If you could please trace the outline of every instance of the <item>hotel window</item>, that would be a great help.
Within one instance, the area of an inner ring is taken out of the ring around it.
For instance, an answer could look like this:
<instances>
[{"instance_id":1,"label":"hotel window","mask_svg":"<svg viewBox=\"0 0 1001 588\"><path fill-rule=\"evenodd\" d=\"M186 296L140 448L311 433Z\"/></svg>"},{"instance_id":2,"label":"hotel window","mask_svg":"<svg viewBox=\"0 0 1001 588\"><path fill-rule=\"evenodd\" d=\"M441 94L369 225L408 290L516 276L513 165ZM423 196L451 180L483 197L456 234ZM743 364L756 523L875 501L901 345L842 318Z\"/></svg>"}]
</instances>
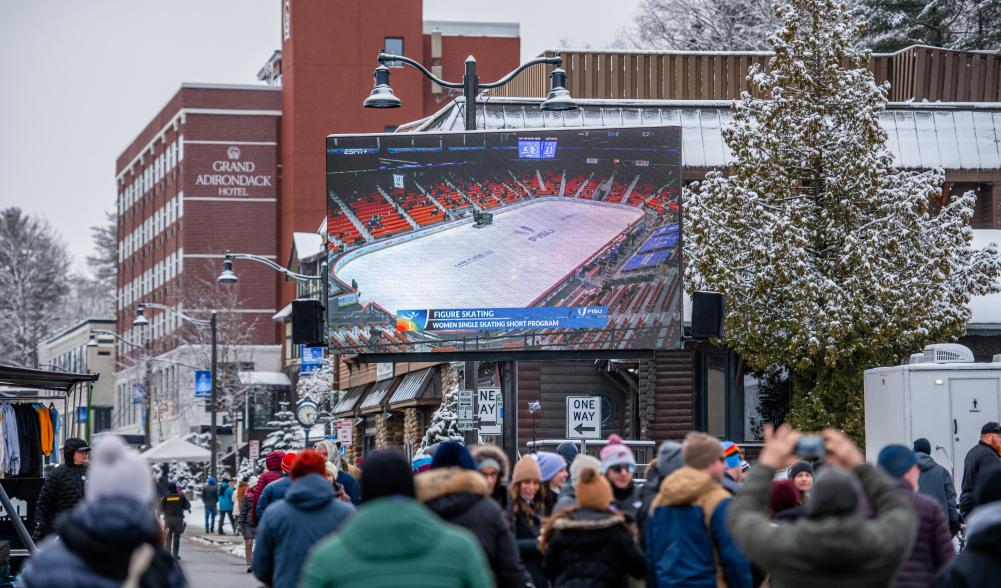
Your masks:
<instances>
[{"instance_id":1,"label":"hotel window","mask_svg":"<svg viewBox=\"0 0 1001 588\"><path fill-rule=\"evenodd\" d=\"M384 37L384 51L389 54L400 55L404 55L404 40L400 37ZM384 64L388 67L403 67L403 63L399 61L391 61Z\"/></svg>"}]
</instances>

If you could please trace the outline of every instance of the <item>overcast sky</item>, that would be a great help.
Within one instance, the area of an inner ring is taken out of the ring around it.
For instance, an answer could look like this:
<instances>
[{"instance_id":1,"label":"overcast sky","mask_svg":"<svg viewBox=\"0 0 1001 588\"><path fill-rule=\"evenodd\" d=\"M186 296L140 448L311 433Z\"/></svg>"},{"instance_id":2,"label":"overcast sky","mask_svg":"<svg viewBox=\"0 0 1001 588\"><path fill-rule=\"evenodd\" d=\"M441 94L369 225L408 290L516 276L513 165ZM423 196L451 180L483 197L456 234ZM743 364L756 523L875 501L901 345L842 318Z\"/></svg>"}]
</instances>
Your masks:
<instances>
[{"instance_id":1,"label":"overcast sky","mask_svg":"<svg viewBox=\"0 0 1001 588\"><path fill-rule=\"evenodd\" d=\"M256 72L280 42L280 0L34 0L27 2L0 0L0 58L4 82L0 105L0 208L14 205L47 218L67 244L79 267L92 248L89 227L103 222L103 212L115 208L114 163L118 155L183 82L257 83ZM574 46L606 47L629 22L639 0L504 0L423 0L426 20L487 20L521 23L522 57L529 58L567 38Z\"/></svg>"}]
</instances>

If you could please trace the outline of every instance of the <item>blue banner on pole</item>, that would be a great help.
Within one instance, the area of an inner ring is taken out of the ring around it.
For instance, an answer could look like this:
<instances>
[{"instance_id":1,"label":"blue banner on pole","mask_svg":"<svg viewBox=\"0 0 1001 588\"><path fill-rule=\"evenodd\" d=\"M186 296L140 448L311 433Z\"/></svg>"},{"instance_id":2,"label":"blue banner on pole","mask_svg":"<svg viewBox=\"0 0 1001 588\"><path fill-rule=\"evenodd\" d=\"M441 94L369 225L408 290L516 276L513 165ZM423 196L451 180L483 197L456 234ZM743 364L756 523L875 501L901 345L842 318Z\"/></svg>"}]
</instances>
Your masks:
<instances>
[{"instance_id":1,"label":"blue banner on pole","mask_svg":"<svg viewBox=\"0 0 1001 588\"><path fill-rule=\"evenodd\" d=\"M197 398L207 398L211 397L212 380L211 371L209 370L197 370L194 372L195 376L194 396Z\"/></svg>"},{"instance_id":2,"label":"blue banner on pole","mask_svg":"<svg viewBox=\"0 0 1001 588\"><path fill-rule=\"evenodd\" d=\"M81 423L87 421L87 406L77 406L76 409L76 422Z\"/></svg>"},{"instance_id":3,"label":"blue banner on pole","mask_svg":"<svg viewBox=\"0 0 1001 588\"><path fill-rule=\"evenodd\" d=\"M401 310L397 311L397 331L468 330L565 329L591 329L607 327L609 319L607 306L579 306L573 307L490 308L470 309L449 309Z\"/></svg>"},{"instance_id":4,"label":"blue banner on pole","mask_svg":"<svg viewBox=\"0 0 1001 588\"><path fill-rule=\"evenodd\" d=\"M301 353L300 374L309 374L319 369L322 363L323 353L323 347L307 347L304 343L301 347Z\"/></svg>"}]
</instances>

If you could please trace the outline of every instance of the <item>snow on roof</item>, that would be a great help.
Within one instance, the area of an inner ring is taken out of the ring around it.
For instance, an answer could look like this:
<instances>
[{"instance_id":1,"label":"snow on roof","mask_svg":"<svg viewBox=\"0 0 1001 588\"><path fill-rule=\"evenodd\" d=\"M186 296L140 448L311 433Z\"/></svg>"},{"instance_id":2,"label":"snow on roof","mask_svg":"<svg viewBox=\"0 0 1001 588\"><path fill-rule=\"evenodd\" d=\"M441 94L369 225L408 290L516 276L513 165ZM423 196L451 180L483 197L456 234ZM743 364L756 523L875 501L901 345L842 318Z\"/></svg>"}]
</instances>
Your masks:
<instances>
[{"instance_id":1,"label":"snow on roof","mask_svg":"<svg viewBox=\"0 0 1001 588\"><path fill-rule=\"evenodd\" d=\"M291 382L288 376L281 372L244 371L240 371L238 374L241 384L246 385L290 386Z\"/></svg>"},{"instance_id":2,"label":"snow on roof","mask_svg":"<svg viewBox=\"0 0 1001 588\"><path fill-rule=\"evenodd\" d=\"M689 168L710 168L728 166L734 159L723 141L721 129L732 121L731 101L722 100L704 101L579 99L576 111L546 112L539 110L540 98L492 97L478 99L477 128L485 130L676 125L682 128L682 163ZM942 167L951 170L1001 170L1001 103L889 103L879 121L888 134L887 146L899 167L926 169ZM463 104L451 104L417 126L406 125L408 131L462 131L464 122L459 110Z\"/></svg>"},{"instance_id":3,"label":"snow on roof","mask_svg":"<svg viewBox=\"0 0 1001 588\"><path fill-rule=\"evenodd\" d=\"M300 232L293 232L293 243L297 258L300 263L311 261L323 254L324 241L323 237L318 233Z\"/></svg>"}]
</instances>

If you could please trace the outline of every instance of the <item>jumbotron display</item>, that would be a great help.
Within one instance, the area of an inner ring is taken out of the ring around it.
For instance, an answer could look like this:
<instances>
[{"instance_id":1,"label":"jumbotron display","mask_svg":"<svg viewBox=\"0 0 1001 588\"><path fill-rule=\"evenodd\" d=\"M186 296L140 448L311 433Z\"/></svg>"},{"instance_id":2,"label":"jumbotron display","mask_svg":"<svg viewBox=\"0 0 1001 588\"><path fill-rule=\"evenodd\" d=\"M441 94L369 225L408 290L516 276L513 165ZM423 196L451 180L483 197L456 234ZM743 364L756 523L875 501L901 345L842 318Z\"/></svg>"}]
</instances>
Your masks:
<instances>
[{"instance_id":1,"label":"jumbotron display","mask_svg":"<svg viewBox=\"0 0 1001 588\"><path fill-rule=\"evenodd\" d=\"M678 347L682 336L680 250L681 128L672 126L426 134L336 135L327 138L328 254L330 273L329 327L331 350L336 354L488 351L639 350Z\"/></svg>"}]
</instances>

